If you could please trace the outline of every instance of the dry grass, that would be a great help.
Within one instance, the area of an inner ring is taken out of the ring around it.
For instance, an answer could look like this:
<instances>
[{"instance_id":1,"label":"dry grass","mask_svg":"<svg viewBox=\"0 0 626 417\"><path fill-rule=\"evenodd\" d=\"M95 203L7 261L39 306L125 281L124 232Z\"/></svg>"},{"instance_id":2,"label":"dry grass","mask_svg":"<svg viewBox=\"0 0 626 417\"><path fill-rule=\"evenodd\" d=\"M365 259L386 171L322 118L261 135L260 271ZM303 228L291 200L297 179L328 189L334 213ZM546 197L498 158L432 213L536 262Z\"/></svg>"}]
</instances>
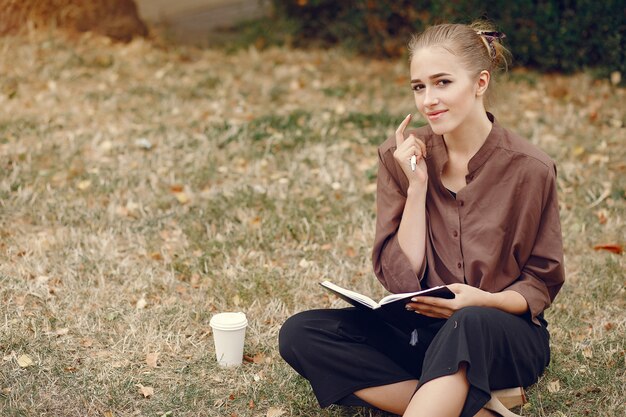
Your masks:
<instances>
[{"instance_id":1,"label":"dry grass","mask_svg":"<svg viewBox=\"0 0 626 417\"><path fill-rule=\"evenodd\" d=\"M271 407L285 411L285 416L367 416L366 410L318 409L309 387L280 360L276 346L277 329L288 316L301 309L344 305L319 289L317 282L326 277L379 297L383 292L370 271L369 252L373 236L376 147L414 106L406 84L406 64L364 60L333 51L247 50L234 53L157 45L141 40L119 46L89 35L71 43L52 36L34 35L1 39L0 156L0 410L7 416L265 416ZM553 365L531 394L531 404L521 412L535 416L622 416L624 412L624 294L624 256L591 249L603 243L624 244L625 170L624 91L584 75L565 77L518 72L501 84L500 99L494 111L501 122L528 137L557 159L568 282L548 315L553 337ZM216 368L208 320L215 311L243 310L250 320L245 352L256 361L230 371ZM145 362L148 353L159 353L157 368ZM143 398L138 385L155 388L151 398ZM34 362L26 367L23 354Z\"/></svg>"}]
</instances>

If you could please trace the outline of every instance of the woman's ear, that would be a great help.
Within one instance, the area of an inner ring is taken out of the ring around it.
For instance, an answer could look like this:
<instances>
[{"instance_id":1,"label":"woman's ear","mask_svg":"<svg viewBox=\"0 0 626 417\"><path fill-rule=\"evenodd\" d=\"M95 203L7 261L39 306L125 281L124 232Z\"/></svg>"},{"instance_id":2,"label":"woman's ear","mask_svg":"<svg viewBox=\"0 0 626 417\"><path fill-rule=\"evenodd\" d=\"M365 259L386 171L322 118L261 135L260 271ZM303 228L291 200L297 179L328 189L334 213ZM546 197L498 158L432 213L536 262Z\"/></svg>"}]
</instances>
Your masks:
<instances>
[{"instance_id":1,"label":"woman's ear","mask_svg":"<svg viewBox=\"0 0 626 417\"><path fill-rule=\"evenodd\" d=\"M490 79L490 75L489 71L485 70L484 70L480 72L477 82L477 87L476 94L477 96L481 96L485 94L489 85Z\"/></svg>"}]
</instances>

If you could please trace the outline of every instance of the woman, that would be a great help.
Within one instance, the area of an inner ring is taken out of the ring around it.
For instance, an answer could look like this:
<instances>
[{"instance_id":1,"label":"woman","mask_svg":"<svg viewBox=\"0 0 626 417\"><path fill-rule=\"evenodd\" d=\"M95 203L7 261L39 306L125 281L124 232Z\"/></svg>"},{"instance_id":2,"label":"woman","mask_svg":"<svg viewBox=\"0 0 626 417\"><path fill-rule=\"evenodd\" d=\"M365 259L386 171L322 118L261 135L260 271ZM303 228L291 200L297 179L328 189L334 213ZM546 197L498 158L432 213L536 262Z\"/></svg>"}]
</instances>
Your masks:
<instances>
[{"instance_id":1,"label":"woman","mask_svg":"<svg viewBox=\"0 0 626 417\"><path fill-rule=\"evenodd\" d=\"M493 73L506 64L506 50L499 42L503 36L481 22L470 25L447 24L431 27L411 41L410 75L416 106L429 125L411 132L405 132L412 115L406 117L394 135L379 147L376 236L373 251L374 271L381 282L390 292L406 292L445 284L456 294L453 300L417 296L406 309L434 319L409 333L404 322L393 327L355 309L305 311L290 318L280 331L280 351L284 359L310 382L321 406L333 404L366 405L406 416L513 416L491 393L497 390L534 384L549 362L549 335L543 313L563 285L562 244L556 190L556 167L549 157L523 139L499 125L485 109L485 98Z\"/></svg>"}]
</instances>

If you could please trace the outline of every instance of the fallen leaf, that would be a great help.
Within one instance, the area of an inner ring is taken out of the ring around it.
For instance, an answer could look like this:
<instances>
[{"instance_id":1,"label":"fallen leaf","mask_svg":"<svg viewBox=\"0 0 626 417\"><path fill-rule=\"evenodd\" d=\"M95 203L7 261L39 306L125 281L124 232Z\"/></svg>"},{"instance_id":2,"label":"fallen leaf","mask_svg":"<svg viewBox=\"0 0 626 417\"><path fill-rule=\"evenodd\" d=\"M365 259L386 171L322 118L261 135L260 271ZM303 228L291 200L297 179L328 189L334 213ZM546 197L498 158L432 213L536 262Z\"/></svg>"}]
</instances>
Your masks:
<instances>
[{"instance_id":1,"label":"fallen leaf","mask_svg":"<svg viewBox=\"0 0 626 417\"><path fill-rule=\"evenodd\" d=\"M58 337L61 336L66 335L69 333L69 329L67 328L62 328L57 330L53 333L53 334Z\"/></svg>"},{"instance_id":2,"label":"fallen leaf","mask_svg":"<svg viewBox=\"0 0 626 417\"><path fill-rule=\"evenodd\" d=\"M137 384L136 386L138 387L140 392L144 397L144 398L148 398L154 395L154 391L153 387L145 386L144 386L141 384Z\"/></svg>"},{"instance_id":3,"label":"fallen leaf","mask_svg":"<svg viewBox=\"0 0 626 417\"><path fill-rule=\"evenodd\" d=\"M179 192L173 193L180 204L186 204L190 201L190 197L183 191Z\"/></svg>"},{"instance_id":4,"label":"fallen leaf","mask_svg":"<svg viewBox=\"0 0 626 417\"><path fill-rule=\"evenodd\" d=\"M620 72L618 71L613 71L610 75L610 80L613 85L617 85L620 84L622 77Z\"/></svg>"},{"instance_id":5,"label":"fallen leaf","mask_svg":"<svg viewBox=\"0 0 626 417\"><path fill-rule=\"evenodd\" d=\"M139 299L136 304L136 309L141 310L139 309L143 309L147 306L147 302L146 299L142 296L143 297Z\"/></svg>"},{"instance_id":6,"label":"fallen leaf","mask_svg":"<svg viewBox=\"0 0 626 417\"><path fill-rule=\"evenodd\" d=\"M591 348L589 347L587 347L582 350L582 352L583 356L588 359L594 358L593 357L593 352Z\"/></svg>"},{"instance_id":7,"label":"fallen leaf","mask_svg":"<svg viewBox=\"0 0 626 417\"><path fill-rule=\"evenodd\" d=\"M106 410L103 414L104 417L115 417L113 412L109 410L107 412Z\"/></svg>"},{"instance_id":8,"label":"fallen leaf","mask_svg":"<svg viewBox=\"0 0 626 417\"><path fill-rule=\"evenodd\" d=\"M258 364L263 363L266 361L266 357L264 353L258 353L253 356L248 355L244 355L243 359L247 362Z\"/></svg>"},{"instance_id":9,"label":"fallen leaf","mask_svg":"<svg viewBox=\"0 0 626 417\"><path fill-rule=\"evenodd\" d=\"M286 412L283 410L279 408L275 408L271 407L267 410L266 417L279 417L285 414Z\"/></svg>"},{"instance_id":10,"label":"fallen leaf","mask_svg":"<svg viewBox=\"0 0 626 417\"><path fill-rule=\"evenodd\" d=\"M622 254L623 250L623 246L618 244L599 244L601 245L596 245L592 248L595 250L605 250L619 255Z\"/></svg>"},{"instance_id":11,"label":"fallen leaf","mask_svg":"<svg viewBox=\"0 0 626 417\"><path fill-rule=\"evenodd\" d=\"M128 359L123 359L121 360L112 362L111 365L114 368L122 368L128 366L130 362Z\"/></svg>"},{"instance_id":12,"label":"fallen leaf","mask_svg":"<svg viewBox=\"0 0 626 417\"><path fill-rule=\"evenodd\" d=\"M89 180L82 180L84 181L80 181L77 185L77 188L82 191L86 190L87 189L91 186L91 181Z\"/></svg>"},{"instance_id":13,"label":"fallen leaf","mask_svg":"<svg viewBox=\"0 0 626 417\"><path fill-rule=\"evenodd\" d=\"M23 368L25 368L34 365L34 362L31 357L25 354L22 354L17 360L18 365Z\"/></svg>"},{"instance_id":14,"label":"fallen leaf","mask_svg":"<svg viewBox=\"0 0 626 417\"><path fill-rule=\"evenodd\" d=\"M560 391L560 384L559 380L555 380L548 383L548 391L552 393L556 393L556 392Z\"/></svg>"},{"instance_id":15,"label":"fallen leaf","mask_svg":"<svg viewBox=\"0 0 626 417\"><path fill-rule=\"evenodd\" d=\"M184 185L177 184L170 186L170 191L173 193L177 193L185 191L184 190Z\"/></svg>"},{"instance_id":16,"label":"fallen leaf","mask_svg":"<svg viewBox=\"0 0 626 417\"><path fill-rule=\"evenodd\" d=\"M146 362L149 367L155 368L157 367L157 363L159 354L158 352L156 353L148 353L146 356Z\"/></svg>"},{"instance_id":17,"label":"fallen leaf","mask_svg":"<svg viewBox=\"0 0 626 417\"><path fill-rule=\"evenodd\" d=\"M151 142L147 139L142 137L135 140L134 144L139 148L146 150L150 150L152 147L153 146Z\"/></svg>"},{"instance_id":18,"label":"fallen leaf","mask_svg":"<svg viewBox=\"0 0 626 417\"><path fill-rule=\"evenodd\" d=\"M85 339L84 339L80 342L81 346L86 347L92 347L94 342L93 339L87 338Z\"/></svg>"}]
</instances>

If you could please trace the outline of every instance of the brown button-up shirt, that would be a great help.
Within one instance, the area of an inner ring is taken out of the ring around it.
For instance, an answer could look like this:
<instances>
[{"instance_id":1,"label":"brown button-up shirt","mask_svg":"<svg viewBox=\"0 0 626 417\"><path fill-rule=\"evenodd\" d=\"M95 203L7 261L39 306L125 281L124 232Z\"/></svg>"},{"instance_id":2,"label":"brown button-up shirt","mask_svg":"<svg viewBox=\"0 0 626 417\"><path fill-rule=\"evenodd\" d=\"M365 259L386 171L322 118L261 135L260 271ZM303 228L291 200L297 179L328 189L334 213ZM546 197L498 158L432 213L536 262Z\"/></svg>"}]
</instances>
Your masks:
<instances>
[{"instance_id":1,"label":"brown button-up shirt","mask_svg":"<svg viewBox=\"0 0 626 417\"><path fill-rule=\"evenodd\" d=\"M375 274L386 289L394 293L413 291L426 287L456 283L465 283L492 293L508 290L516 291L526 299L533 322L539 323L536 317L549 306L564 282L562 239L557 198L555 164L548 156L525 140L502 127L488 114L494 125L484 144L469 162L465 186L454 197L441 182L442 171L448 159L446 145L442 136L434 134L428 125L411 132L424 141L427 147L428 188L426 204L427 238L425 259L421 271L415 272L399 244L397 234L407 196L408 180L394 159L395 137L391 137L378 148L379 160L377 191L377 213L376 232L372 257Z\"/></svg>"}]
</instances>

